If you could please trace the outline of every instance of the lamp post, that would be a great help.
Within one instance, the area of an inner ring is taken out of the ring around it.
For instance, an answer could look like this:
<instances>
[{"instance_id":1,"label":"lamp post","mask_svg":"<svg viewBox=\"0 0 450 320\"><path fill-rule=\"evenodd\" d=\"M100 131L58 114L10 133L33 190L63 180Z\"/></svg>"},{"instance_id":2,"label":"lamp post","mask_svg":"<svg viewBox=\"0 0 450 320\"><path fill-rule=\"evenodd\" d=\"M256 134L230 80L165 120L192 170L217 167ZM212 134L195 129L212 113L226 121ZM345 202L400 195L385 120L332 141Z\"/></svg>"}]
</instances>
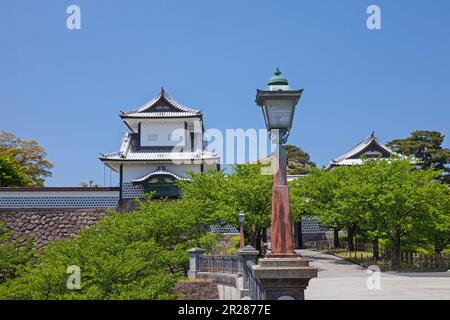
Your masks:
<instances>
[{"instance_id":1,"label":"lamp post","mask_svg":"<svg viewBox=\"0 0 450 320\"><path fill-rule=\"evenodd\" d=\"M240 249L243 249L245 246L244 231L244 227L245 215L243 211L240 211L239 215L238 216L239 221L240 225Z\"/></svg>"},{"instance_id":2,"label":"lamp post","mask_svg":"<svg viewBox=\"0 0 450 320\"><path fill-rule=\"evenodd\" d=\"M289 193L287 183L287 166L286 153L284 145L287 141L291 128L296 105L300 99L303 89L299 90L292 90L289 85L287 79L282 76L277 67L273 77L268 81L268 90L257 90L256 102L262 109L266 126L273 144L275 144L275 152L272 159L272 164L274 172L274 183L272 197L271 249L271 254L267 257L278 258L292 258L298 256L295 251L292 217L290 209Z\"/></svg>"},{"instance_id":3,"label":"lamp post","mask_svg":"<svg viewBox=\"0 0 450 320\"><path fill-rule=\"evenodd\" d=\"M263 288L263 297L268 300L285 299L303 300L305 291L311 278L317 277L317 270L309 265L309 260L296 254L294 248L294 237L287 182L287 166L285 149L283 145L287 142L296 106L301 96L303 90L293 90L289 87L288 82L277 68L275 74L269 81L267 90L257 90L256 103L261 106L268 131L276 148L272 161L274 172L274 182L272 200L271 253L264 258L259 259L257 264L252 266L252 274L259 282Z\"/></svg>"}]
</instances>

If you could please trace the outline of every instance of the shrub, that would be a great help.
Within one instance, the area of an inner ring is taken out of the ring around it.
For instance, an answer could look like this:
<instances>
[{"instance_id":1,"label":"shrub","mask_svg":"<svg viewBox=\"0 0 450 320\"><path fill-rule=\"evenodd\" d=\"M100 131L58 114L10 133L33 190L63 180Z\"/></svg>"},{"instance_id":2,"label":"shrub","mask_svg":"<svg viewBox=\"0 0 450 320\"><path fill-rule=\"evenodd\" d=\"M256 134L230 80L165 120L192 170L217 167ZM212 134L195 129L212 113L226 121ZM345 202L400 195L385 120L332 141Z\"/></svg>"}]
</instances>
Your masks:
<instances>
[{"instance_id":1,"label":"shrub","mask_svg":"<svg viewBox=\"0 0 450 320\"><path fill-rule=\"evenodd\" d=\"M194 203L181 201L150 201L142 202L139 209L130 213L111 213L91 229L83 230L76 239L51 242L46 250L38 257L37 266L28 265L17 278L6 281L0 288L0 299L175 299L172 288L179 278L184 275L188 261L187 249L199 245L204 247L213 246L214 238L204 233L205 227L198 224L196 217L199 213ZM81 287L77 290L68 290L67 285L67 268L72 265L79 266L81 273Z\"/></svg>"}]
</instances>

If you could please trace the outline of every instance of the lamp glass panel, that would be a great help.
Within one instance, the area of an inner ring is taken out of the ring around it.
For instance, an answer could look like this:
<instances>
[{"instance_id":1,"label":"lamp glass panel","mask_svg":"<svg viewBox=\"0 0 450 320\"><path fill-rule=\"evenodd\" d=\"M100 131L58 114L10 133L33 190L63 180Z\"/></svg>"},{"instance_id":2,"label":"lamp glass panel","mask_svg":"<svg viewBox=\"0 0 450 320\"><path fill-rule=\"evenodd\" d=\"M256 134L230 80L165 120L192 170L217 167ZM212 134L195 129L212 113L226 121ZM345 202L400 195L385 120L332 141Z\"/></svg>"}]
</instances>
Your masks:
<instances>
[{"instance_id":1,"label":"lamp glass panel","mask_svg":"<svg viewBox=\"0 0 450 320\"><path fill-rule=\"evenodd\" d=\"M290 128L292 119L293 106L287 105L269 105L264 108L266 113L267 125L268 129L275 129Z\"/></svg>"}]
</instances>

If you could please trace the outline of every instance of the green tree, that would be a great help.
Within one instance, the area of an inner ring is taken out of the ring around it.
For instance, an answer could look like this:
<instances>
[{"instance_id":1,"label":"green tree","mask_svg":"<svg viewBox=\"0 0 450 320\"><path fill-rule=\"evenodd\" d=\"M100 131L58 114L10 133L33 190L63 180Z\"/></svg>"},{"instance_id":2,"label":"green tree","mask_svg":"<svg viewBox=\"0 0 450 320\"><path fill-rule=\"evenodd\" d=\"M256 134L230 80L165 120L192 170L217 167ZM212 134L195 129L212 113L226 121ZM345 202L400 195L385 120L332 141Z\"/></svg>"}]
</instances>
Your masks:
<instances>
[{"instance_id":1,"label":"green tree","mask_svg":"<svg viewBox=\"0 0 450 320\"><path fill-rule=\"evenodd\" d=\"M265 174L264 167L260 164L244 164L240 165L234 165L230 174L211 171L205 174L197 173L190 173L191 182L178 182L183 191L184 198L198 202L207 215L203 218L211 223L235 225L235 227L239 227L238 214L241 210L245 213L245 234L248 241L259 250L261 249L261 242L263 231L270 226L271 220L271 204L273 177Z\"/></svg>"},{"instance_id":2,"label":"green tree","mask_svg":"<svg viewBox=\"0 0 450 320\"><path fill-rule=\"evenodd\" d=\"M416 245L420 243L425 247L437 253L442 253L443 250L450 249L450 189L442 188L436 188L431 196L430 201L434 201L434 205L429 209L434 211L430 220L422 224L415 229L415 236L411 245Z\"/></svg>"},{"instance_id":3,"label":"green tree","mask_svg":"<svg viewBox=\"0 0 450 320\"><path fill-rule=\"evenodd\" d=\"M6 222L0 220L0 284L8 279L12 278L24 268L26 264L30 262L33 255L32 240L25 241L21 243L20 239L14 239L13 234L6 226Z\"/></svg>"},{"instance_id":4,"label":"green tree","mask_svg":"<svg viewBox=\"0 0 450 320\"><path fill-rule=\"evenodd\" d=\"M303 204L308 211L320 217L322 222L327 226L334 227L356 228L357 231L362 231L376 239L383 236L389 240L392 250L392 266L398 266L402 244L407 243L413 243L424 237L433 238L439 233L439 228L444 228L450 212L449 201L449 192L448 187L436 182L442 173L431 169L425 170L416 170L409 159L401 160L393 159L389 161L383 160L366 160L362 166L341 167L328 171L318 171L305 178L296 180L292 188L300 188L299 192L293 194L301 194Z\"/></svg>"},{"instance_id":5,"label":"green tree","mask_svg":"<svg viewBox=\"0 0 450 320\"><path fill-rule=\"evenodd\" d=\"M443 180L450 183L450 149L442 147L445 137L442 133L435 131L418 130L413 132L412 132L410 136L404 139L397 139L390 141L387 145L397 152L407 156L413 156L421 161L418 163L422 169L432 169L441 170L443 173Z\"/></svg>"},{"instance_id":6,"label":"green tree","mask_svg":"<svg viewBox=\"0 0 450 320\"><path fill-rule=\"evenodd\" d=\"M309 154L299 147L292 145L285 145L288 171L288 175L302 175L307 174L310 169L316 167L315 162L311 161ZM272 157L269 156L264 158L257 161L257 163L261 164L265 166L270 165Z\"/></svg>"},{"instance_id":7,"label":"green tree","mask_svg":"<svg viewBox=\"0 0 450 320\"><path fill-rule=\"evenodd\" d=\"M19 276L0 285L0 299L174 299L173 286L185 273L188 260L187 250L198 245L207 248L213 248L216 238L203 232L197 218L200 213L199 207L189 201L151 201L149 196L136 211L128 213L112 213L97 223L95 227L82 231L77 238L64 241L52 241L44 252L38 256L35 264L29 264ZM79 266L81 273L81 288L77 290L67 289L68 266Z\"/></svg>"},{"instance_id":8,"label":"green tree","mask_svg":"<svg viewBox=\"0 0 450 320\"><path fill-rule=\"evenodd\" d=\"M8 155L1 151L0 152L0 187L23 187L31 185L31 181L26 174L24 169L20 166L16 160Z\"/></svg>"},{"instance_id":9,"label":"green tree","mask_svg":"<svg viewBox=\"0 0 450 320\"><path fill-rule=\"evenodd\" d=\"M288 169L288 175L300 175L305 174L312 168L316 167L316 165L310 158L309 154L299 147L292 145L285 145L287 157Z\"/></svg>"},{"instance_id":10,"label":"green tree","mask_svg":"<svg viewBox=\"0 0 450 320\"><path fill-rule=\"evenodd\" d=\"M317 169L313 170L305 177L292 181L290 185L291 193L291 201L293 208L302 208L301 211L310 215L320 217L323 226L337 230L342 229L347 229L349 250L354 250L354 237L363 223L364 218L360 202L362 200L359 194L361 185L356 186L350 182L356 179L358 175L355 168L349 167L341 167L334 170ZM351 202L347 201L351 198Z\"/></svg>"},{"instance_id":11,"label":"green tree","mask_svg":"<svg viewBox=\"0 0 450 320\"><path fill-rule=\"evenodd\" d=\"M36 140L22 140L11 133L1 131L0 134L0 152L5 154L17 160L18 164L22 167L24 172L31 181L33 186L43 186L45 178L52 176L50 170L54 165L46 159L47 155L43 147L40 146Z\"/></svg>"},{"instance_id":12,"label":"green tree","mask_svg":"<svg viewBox=\"0 0 450 320\"><path fill-rule=\"evenodd\" d=\"M424 170L415 170L410 160L369 162L365 168L368 172L367 176L372 182L373 191L367 200L369 210L368 211L377 226L381 227L386 234L392 245L392 265L399 266L402 242L412 242L416 239L418 229L430 235L435 232L435 223L441 215L448 215L450 211L448 200L449 195L447 186L436 183L441 176L441 172L430 169Z\"/></svg>"}]
</instances>

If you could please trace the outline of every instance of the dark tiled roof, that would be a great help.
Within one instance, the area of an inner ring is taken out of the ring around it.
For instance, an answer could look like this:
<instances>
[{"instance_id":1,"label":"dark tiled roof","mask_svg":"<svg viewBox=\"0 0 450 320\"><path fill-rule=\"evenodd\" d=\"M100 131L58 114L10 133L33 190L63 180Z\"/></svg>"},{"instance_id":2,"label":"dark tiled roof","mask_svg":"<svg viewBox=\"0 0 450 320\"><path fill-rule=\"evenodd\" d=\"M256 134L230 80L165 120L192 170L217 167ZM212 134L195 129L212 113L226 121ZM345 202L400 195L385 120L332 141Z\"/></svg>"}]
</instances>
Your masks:
<instances>
[{"instance_id":1,"label":"dark tiled roof","mask_svg":"<svg viewBox=\"0 0 450 320\"><path fill-rule=\"evenodd\" d=\"M120 116L123 118L162 118L185 117L201 117L202 115L201 111L196 109L189 108L173 100L162 88L158 95L148 102L141 107L137 109L127 112L122 112Z\"/></svg>"},{"instance_id":2,"label":"dark tiled roof","mask_svg":"<svg viewBox=\"0 0 450 320\"><path fill-rule=\"evenodd\" d=\"M147 160L152 161L163 161L178 160L182 161L187 160L215 159L219 160L219 155L203 150L190 151L186 152L183 150L178 150L172 146L139 146L138 135L137 133L129 133L124 139L120 151L115 153L105 154L100 157L101 160L120 160L143 161Z\"/></svg>"},{"instance_id":3,"label":"dark tiled roof","mask_svg":"<svg viewBox=\"0 0 450 320\"><path fill-rule=\"evenodd\" d=\"M134 184L140 184L145 182L154 177L161 176L169 176L177 180L189 180L189 179L176 174L166 169L166 168L162 166L157 169L158 170L153 171L146 175L140 178L136 179L132 181Z\"/></svg>"},{"instance_id":4,"label":"dark tiled roof","mask_svg":"<svg viewBox=\"0 0 450 320\"><path fill-rule=\"evenodd\" d=\"M383 144L379 142L378 138L375 135L373 131L372 134L368 137L339 157L331 161L329 166L348 165L361 164L362 162L360 155L366 151L371 150L376 150L382 153L387 157L391 155L402 156L395 152Z\"/></svg>"}]
</instances>

